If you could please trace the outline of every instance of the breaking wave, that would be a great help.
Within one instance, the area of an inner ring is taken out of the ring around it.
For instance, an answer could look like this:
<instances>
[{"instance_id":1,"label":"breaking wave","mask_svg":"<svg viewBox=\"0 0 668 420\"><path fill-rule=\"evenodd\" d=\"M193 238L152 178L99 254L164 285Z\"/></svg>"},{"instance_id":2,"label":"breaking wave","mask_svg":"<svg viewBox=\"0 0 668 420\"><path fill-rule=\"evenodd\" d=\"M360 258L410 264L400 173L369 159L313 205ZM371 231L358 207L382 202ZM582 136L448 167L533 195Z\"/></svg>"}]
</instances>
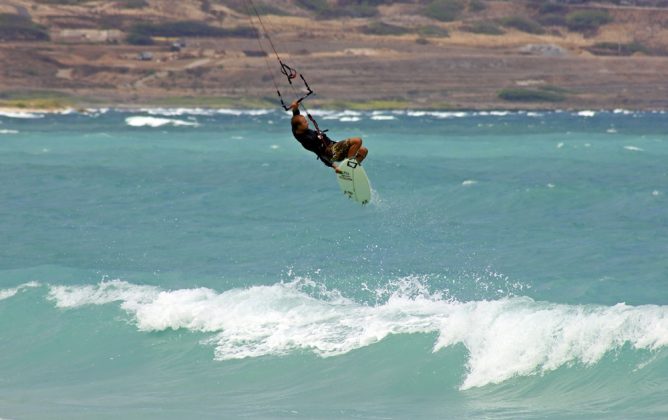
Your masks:
<instances>
[{"instance_id":1,"label":"breaking wave","mask_svg":"<svg viewBox=\"0 0 668 420\"><path fill-rule=\"evenodd\" d=\"M336 356L377 343L390 335L424 333L438 336L433 345L434 352L457 345L464 345L468 353L467 372L460 389L467 389L505 381L513 377L540 374L573 364L594 365L606 355L625 347L654 351L668 346L668 307L652 305L632 306L621 303L613 306L556 304L535 301L527 297L511 297L494 300L462 302L446 298L443 293L431 293L419 279L404 278L376 292L383 300L374 305L362 304L309 280L300 279L290 282L218 292L208 288L164 290L152 286L136 285L117 280L82 286L51 286L48 297L59 308L72 309L86 305L119 304L131 317L138 330L147 332L184 329L209 335L203 342L214 346L216 360L223 360L285 355L297 351L310 351L322 357Z\"/></svg>"}]
</instances>

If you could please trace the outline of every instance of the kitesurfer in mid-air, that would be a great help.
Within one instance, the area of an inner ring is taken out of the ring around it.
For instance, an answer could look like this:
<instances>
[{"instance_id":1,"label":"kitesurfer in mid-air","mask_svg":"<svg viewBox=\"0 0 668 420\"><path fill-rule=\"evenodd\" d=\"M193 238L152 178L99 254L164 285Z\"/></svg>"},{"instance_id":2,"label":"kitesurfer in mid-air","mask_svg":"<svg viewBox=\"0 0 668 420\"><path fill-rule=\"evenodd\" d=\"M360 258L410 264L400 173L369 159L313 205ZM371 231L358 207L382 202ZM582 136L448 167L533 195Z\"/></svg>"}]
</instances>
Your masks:
<instances>
[{"instance_id":1,"label":"kitesurfer in mid-air","mask_svg":"<svg viewBox=\"0 0 668 420\"><path fill-rule=\"evenodd\" d=\"M361 164L368 152L367 148L362 146L362 139L358 137L349 138L341 141L336 142L330 139L323 133L309 128L309 124L306 118L300 113L299 106L299 101L294 101L288 109L292 110L293 116L291 120L292 132L294 136L301 144L306 149L314 153L326 166L332 167L338 174L339 170L335 163L344 160L345 158L354 159Z\"/></svg>"}]
</instances>

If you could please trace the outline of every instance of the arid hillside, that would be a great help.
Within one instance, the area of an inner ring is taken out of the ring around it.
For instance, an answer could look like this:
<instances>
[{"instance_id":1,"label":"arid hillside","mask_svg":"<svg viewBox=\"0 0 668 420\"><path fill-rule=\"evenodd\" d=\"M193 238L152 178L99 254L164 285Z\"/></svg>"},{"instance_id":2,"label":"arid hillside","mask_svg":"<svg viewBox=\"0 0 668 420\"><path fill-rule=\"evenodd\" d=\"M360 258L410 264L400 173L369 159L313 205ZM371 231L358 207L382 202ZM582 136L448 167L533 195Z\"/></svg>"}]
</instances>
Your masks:
<instances>
[{"instance_id":1,"label":"arid hillside","mask_svg":"<svg viewBox=\"0 0 668 420\"><path fill-rule=\"evenodd\" d=\"M68 0L4 0L0 5L0 105L33 107L126 105L209 106L275 106L277 102L272 75L287 97L293 95L266 38L268 32L282 59L302 73L316 92L313 103L325 106L440 108L601 108L668 109L668 5L661 1L615 1L609 2L520 0L508 1L478 0L406 0L400 1L344 0L130 0L104 1Z\"/></svg>"}]
</instances>

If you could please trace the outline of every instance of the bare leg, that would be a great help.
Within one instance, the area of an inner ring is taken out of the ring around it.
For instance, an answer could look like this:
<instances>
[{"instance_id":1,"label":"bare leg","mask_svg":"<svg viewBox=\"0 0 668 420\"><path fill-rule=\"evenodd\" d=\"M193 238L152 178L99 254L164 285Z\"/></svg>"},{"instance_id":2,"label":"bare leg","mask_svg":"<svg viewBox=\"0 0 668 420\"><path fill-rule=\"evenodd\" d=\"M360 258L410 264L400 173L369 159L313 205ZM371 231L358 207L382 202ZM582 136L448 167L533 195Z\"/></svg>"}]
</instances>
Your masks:
<instances>
[{"instance_id":1,"label":"bare leg","mask_svg":"<svg viewBox=\"0 0 668 420\"><path fill-rule=\"evenodd\" d=\"M358 163L361 163L365 158L367 156L368 150L366 147L361 146L357 154L357 159Z\"/></svg>"},{"instance_id":2,"label":"bare leg","mask_svg":"<svg viewBox=\"0 0 668 420\"><path fill-rule=\"evenodd\" d=\"M348 158L350 159L355 158L360 164L364 159L368 152L367 148L362 146L362 139L358 137L354 137L356 138L351 138L347 139L350 145L348 152Z\"/></svg>"}]
</instances>

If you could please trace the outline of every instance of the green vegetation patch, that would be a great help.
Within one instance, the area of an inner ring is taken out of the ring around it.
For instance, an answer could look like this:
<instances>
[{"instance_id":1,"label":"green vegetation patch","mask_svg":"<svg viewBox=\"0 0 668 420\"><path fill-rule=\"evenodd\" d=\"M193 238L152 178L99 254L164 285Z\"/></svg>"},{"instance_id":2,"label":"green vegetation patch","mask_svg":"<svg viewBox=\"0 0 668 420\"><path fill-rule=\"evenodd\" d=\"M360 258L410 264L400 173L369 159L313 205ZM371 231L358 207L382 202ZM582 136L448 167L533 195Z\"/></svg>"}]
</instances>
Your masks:
<instances>
[{"instance_id":1,"label":"green vegetation patch","mask_svg":"<svg viewBox=\"0 0 668 420\"><path fill-rule=\"evenodd\" d=\"M387 110L404 109L408 108L410 104L408 101L400 99L382 99L380 100L358 101L328 101L319 103L319 106L326 108L357 110Z\"/></svg>"},{"instance_id":2,"label":"green vegetation patch","mask_svg":"<svg viewBox=\"0 0 668 420\"><path fill-rule=\"evenodd\" d=\"M249 6L248 0L227 0L226 6L239 13L250 15L254 15L256 11L260 15L268 15L285 16L290 15L285 11L277 7L269 2L253 0L253 4L256 10Z\"/></svg>"},{"instance_id":3,"label":"green vegetation patch","mask_svg":"<svg viewBox=\"0 0 668 420\"><path fill-rule=\"evenodd\" d=\"M527 33L534 34L544 34L545 30L541 24L531 19L526 18L522 17L515 16L506 18L501 21L502 25L506 27L510 27Z\"/></svg>"},{"instance_id":4,"label":"green vegetation patch","mask_svg":"<svg viewBox=\"0 0 668 420\"><path fill-rule=\"evenodd\" d=\"M423 9L423 15L437 20L447 22L456 20L463 11L465 7L465 3L460 0L433 0Z\"/></svg>"},{"instance_id":5,"label":"green vegetation patch","mask_svg":"<svg viewBox=\"0 0 668 420\"><path fill-rule=\"evenodd\" d=\"M4 13L0 15L0 40L5 41L46 41L50 39L49 35L45 27L36 24L28 17L16 14L10 14Z\"/></svg>"},{"instance_id":6,"label":"green vegetation patch","mask_svg":"<svg viewBox=\"0 0 668 420\"><path fill-rule=\"evenodd\" d=\"M377 5L384 3L382 0L340 0L333 2L329 2L326 0L297 0L297 5L314 13L317 19L334 19L343 17L362 18L374 17L378 15Z\"/></svg>"},{"instance_id":7,"label":"green vegetation patch","mask_svg":"<svg viewBox=\"0 0 668 420\"><path fill-rule=\"evenodd\" d=\"M234 98L223 96L170 96L149 100L145 105L151 105L169 107L196 107L219 108L247 108L251 109L262 108L272 108L278 106L276 99L274 97L268 98L252 98L248 97L240 98Z\"/></svg>"},{"instance_id":8,"label":"green vegetation patch","mask_svg":"<svg viewBox=\"0 0 668 420\"><path fill-rule=\"evenodd\" d=\"M146 7L150 5L149 4L146 0L123 0L119 1L115 1L120 7L128 9L141 9Z\"/></svg>"},{"instance_id":9,"label":"green vegetation patch","mask_svg":"<svg viewBox=\"0 0 668 420\"><path fill-rule=\"evenodd\" d=\"M486 3L482 0L470 0L468 6L468 10L472 12L479 12L485 10L487 7Z\"/></svg>"},{"instance_id":10,"label":"green vegetation patch","mask_svg":"<svg viewBox=\"0 0 668 420\"><path fill-rule=\"evenodd\" d=\"M66 101L55 99L42 99L22 100L16 99L18 100L0 100L0 107L4 107L26 109L30 109L51 110L69 108L74 106L74 103L70 101Z\"/></svg>"},{"instance_id":11,"label":"green vegetation patch","mask_svg":"<svg viewBox=\"0 0 668 420\"><path fill-rule=\"evenodd\" d=\"M538 16L537 21L541 24L547 26L567 26L566 19L564 15L553 13L548 13L550 14L545 14Z\"/></svg>"},{"instance_id":12,"label":"green vegetation patch","mask_svg":"<svg viewBox=\"0 0 668 420\"><path fill-rule=\"evenodd\" d=\"M175 22L155 23L144 23L135 25L131 29L131 34L148 36L149 37L155 36L168 37L257 37L257 32L255 28L247 27L240 27L231 29L216 27L197 21L173 21Z\"/></svg>"},{"instance_id":13,"label":"green vegetation patch","mask_svg":"<svg viewBox=\"0 0 668 420\"><path fill-rule=\"evenodd\" d=\"M556 3L550 1L548 2L544 2L538 5L538 13L542 15L549 14L558 14L565 15L568 11L568 7L562 4Z\"/></svg>"},{"instance_id":14,"label":"green vegetation patch","mask_svg":"<svg viewBox=\"0 0 668 420\"><path fill-rule=\"evenodd\" d=\"M417 32L420 36L425 37L448 37L451 35L447 29L438 26L432 25L424 25L426 26L421 26L417 28Z\"/></svg>"},{"instance_id":15,"label":"green vegetation patch","mask_svg":"<svg viewBox=\"0 0 668 420\"><path fill-rule=\"evenodd\" d=\"M498 92L498 97L504 100L514 102L559 102L566 99L566 93L555 87L547 87L542 89L514 88L510 88L504 89Z\"/></svg>"},{"instance_id":16,"label":"green vegetation patch","mask_svg":"<svg viewBox=\"0 0 668 420\"><path fill-rule=\"evenodd\" d=\"M362 28L362 32L366 34L373 35L396 35L394 36L404 35L411 32L409 29L403 27L382 22L376 21Z\"/></svg>"},{"instance_id":17,"label":"green vegetation patch","mask_svg":"<svg viewBox=\"0 0 668 420\"><path fill-rule=\"evenodd\" d=\"M152 45L155 43L152 37L147 35L131 32L126 37L126 43L133 45Z\"/></svg>"},{"instance_id":18,"label":"green vegetation patch","mask_svg":"<svg viewBox=\"0 0 668 420\"><path fill-rule=\"evenodd\" d=\"M589 33L594 33L603 25L613 21L612 17L607 10L581 10L569 13L566 17L566 24L569 30L573 31Z\"/></svg>"},{"instance_id":19,"label":"green vegetation patch","mask_svg":"<svg viewBox=\"0 0 668 420\"><path fill-rule=\"evenodd\" d=\"M0 91L0 106L16 108L43 109L60 109L74 106L74 101L71 95L56 91L49 91L37 90L33 91L25 90Z\"/></svg>"},{"instance_id":20,"label":"green vegetation patch","mask_svg":"<svg viewBox=\"0 0 668 420\"><path fill-rule=\"evenodd\" d=\"M537 1L533 0L532 5L535 9L537 14L536 19L540 24L547 26L567 26L566 21L566 16L570 9L566 5L549 0Z\"/></svg>"},{"instance_id":21,"label":"green vegetation patch","mask_svg":"<svg viewBox=\"0 0 668 420\"><path fill-rule=\"evenodd\" d=\"M296 3L300 7L317 13L324 10L328 9L330 7L327 0L297 0Z\"/></svg>"},{"instance_id":22,"label":"green vegetation patch","mask_svg":"<svg viewBox=\"0 0 668 420\"><path fill-rule=\"evenodd\" d=\"M34 0L38 3L46 4L63 5L78 5L90 2L95 0Z\"/></svg>"},{"instance_id":23,"label":"green vegetation patch","mask_svg":"<svg viewBox=\"0 0 668 420\"><path fill-rule=\"evenodd\" d=\"M0 91L0 99L5 100L24 100L47 99L59 99L63 100L71 98L71 95L59 91L41 90L9 90L5 91Z\"/></svg>"},{"instance_id":24,"label":"green vegetation patch","mask_svg":"<svg viewBox=\"0 0 668 420\"><path fill-rule=\"evenodd\" d=\"M462 30L473 33L489 35L501 35L505 33L501 27L495 23L490 21L477 21L462 27Z\"/></svg>"},{"instance_id":25,"label":"green vegetation patch","mask_svg":"<svg viewBox=\"0 0 668 420\"><path fill-rule=\"evenodd\" d=\"M637 53L641 53L651 55L652 51L648 48L639 42L624 43L603 42L594 44L592 47L587 48L587 50L596 55L613 56L629 56Z\"/></svg>"}]
</instances>

